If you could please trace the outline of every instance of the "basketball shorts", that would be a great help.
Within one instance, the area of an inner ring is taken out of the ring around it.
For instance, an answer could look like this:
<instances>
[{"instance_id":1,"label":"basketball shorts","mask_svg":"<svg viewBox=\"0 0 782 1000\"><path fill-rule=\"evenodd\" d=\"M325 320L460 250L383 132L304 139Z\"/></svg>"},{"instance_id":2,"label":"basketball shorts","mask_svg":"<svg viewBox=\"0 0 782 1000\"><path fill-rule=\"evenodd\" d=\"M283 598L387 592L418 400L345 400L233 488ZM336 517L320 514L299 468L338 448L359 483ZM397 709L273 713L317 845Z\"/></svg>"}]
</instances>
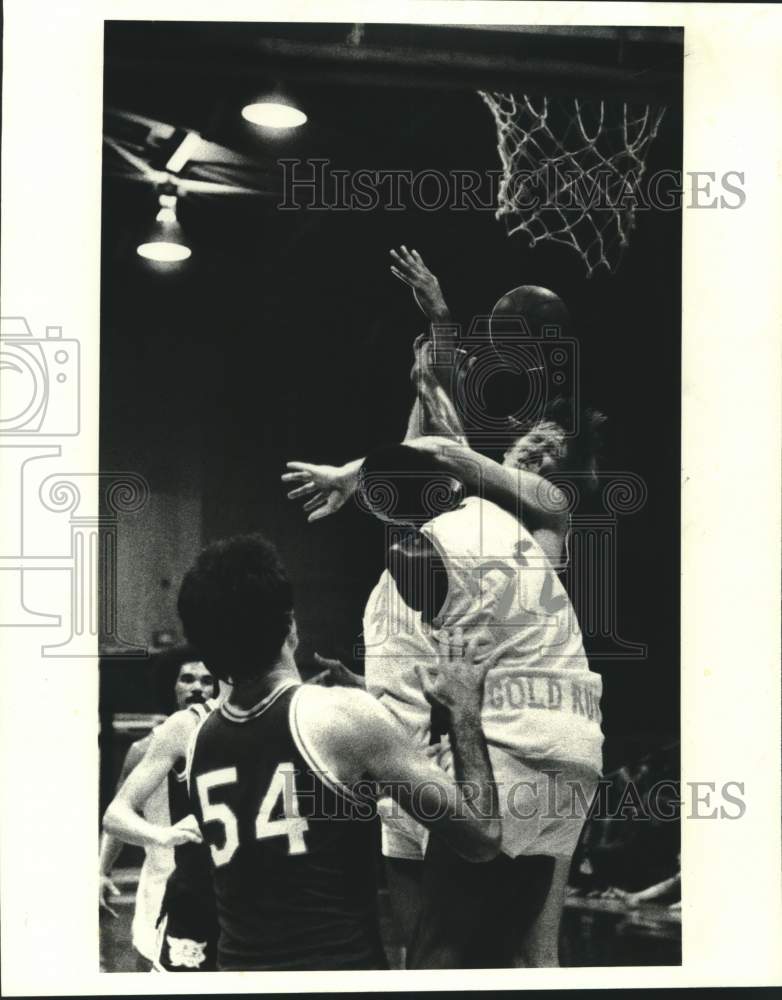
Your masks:
<instances>
[{"instance_id":1,"label":"basketball shorts","mask_svg":"<svg viewBox=\"0 0 782 1000\"><path fill-rule=\"evenodd\" d=\"M566 763L523 761L495 747L490 747L490 755L499 793L502 818L502 853L512 858L522 855L540 855L569 858L573 855L598 784L598 775L577 765ZM384 857L408 860L423 860L429 840L429 831L389 799L383 799L377 804L381 822L381 846Z\"/></svg>"},{"instance_id":2,"label":"basketball shorts","mask_svg":"<svg viewBox=\"0 0 782 1000\"><path fill-rule=\"evenodd\" d=\"M163 901L158 926L158 957L154 964L155 971L168 972L215 971L217 967L217 947L219 931L213 894L209 891L199 892L185 886L178 885L170 879Z\"/></svg>"}]
</instances>

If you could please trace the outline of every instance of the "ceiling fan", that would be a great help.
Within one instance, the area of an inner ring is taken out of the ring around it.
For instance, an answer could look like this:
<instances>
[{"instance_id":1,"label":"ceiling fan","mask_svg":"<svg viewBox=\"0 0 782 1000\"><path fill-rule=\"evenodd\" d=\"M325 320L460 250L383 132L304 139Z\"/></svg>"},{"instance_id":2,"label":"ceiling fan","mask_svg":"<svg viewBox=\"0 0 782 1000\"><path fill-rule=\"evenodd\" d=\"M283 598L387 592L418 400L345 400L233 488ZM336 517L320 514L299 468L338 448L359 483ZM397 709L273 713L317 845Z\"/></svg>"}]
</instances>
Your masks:
<instances>
[{"instance_id":1,"label":"ceiling fan","mask_svg":"<svg viewBox=\"0 0 782 1000\"><path fill-rule=\"evenodd\" d=\"M104 170L107 177L150 184L161 190L174 191L179 194L227 195L253 197L278 197L279 183L276 172L252 158L204 138L196 131L145 117L128 111L110 108L105 111L103 143L110 155L104 159Z\"/></svg>"}]
</instances>

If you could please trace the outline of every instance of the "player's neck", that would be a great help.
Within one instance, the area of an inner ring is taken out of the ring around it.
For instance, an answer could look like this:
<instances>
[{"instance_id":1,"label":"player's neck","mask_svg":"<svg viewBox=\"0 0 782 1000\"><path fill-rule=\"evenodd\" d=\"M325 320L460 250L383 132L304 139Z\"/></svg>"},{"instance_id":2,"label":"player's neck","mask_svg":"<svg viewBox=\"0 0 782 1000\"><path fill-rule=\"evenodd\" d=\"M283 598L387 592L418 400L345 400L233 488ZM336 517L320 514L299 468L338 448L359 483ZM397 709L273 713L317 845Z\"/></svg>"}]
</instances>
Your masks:
<instances>
[{"instance_id":1,"label":"player's neck","mask_svg":"<svg viewBox=\"0 0 782 1000\"><path fill-rule=\"evenodd\" d=\"M285 648L278 661L266 672L260 676L234 687L228 698L228 702L242 708L251 708L266 697L283 682L301 683L301 677L292 654Z\"/></svg>"}]
</instances>

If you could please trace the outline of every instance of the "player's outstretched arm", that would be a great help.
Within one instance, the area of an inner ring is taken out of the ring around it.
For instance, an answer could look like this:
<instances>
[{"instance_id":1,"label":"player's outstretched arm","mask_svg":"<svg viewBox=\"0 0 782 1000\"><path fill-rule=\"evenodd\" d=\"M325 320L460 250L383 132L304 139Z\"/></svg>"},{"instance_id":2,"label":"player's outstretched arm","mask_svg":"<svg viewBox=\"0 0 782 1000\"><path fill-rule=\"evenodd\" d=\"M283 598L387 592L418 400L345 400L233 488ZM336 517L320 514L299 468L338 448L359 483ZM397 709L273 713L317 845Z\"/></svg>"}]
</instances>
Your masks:
<instances>
[{"instance_id":1,"label":"player's outstretched arm","mask_svg":"<svg viewBox=\"0 0 782 1000\"><path fill-rule=\"evenodd\" d=\"M105 832L127 843L144 846L149 844L166 847L173 847L189 842L200 843L202 838L194 816L188 816L173 826L164 826L150 823L142 815L143 806L161 783L165 780L170 769L184 756L188 741L197 722L193 713L185 710L177 712L155 729L144 755L123 784L104 814L103 825Z\"/></svg>"},{"instance_id":2,"label":"player's outstretched arm","mask_svg":"<svg viewBox=\"0 0 782 1000\"><path fill-rule=\"evenodd\" d=\"M313 522L339 510L355 491L358 483L358 473L364 459L357 459L342 466L318 465L295 461L285 463L288 471L281 476L282 481L293 488L287 494L288 499L307 498L302 509L308 513L308 522Z\"/></svg>"},{"instance_id":3,"label":"player's outstretched arm","mask_svg":"<svg viewBox=\"0 0 782 1000\"><path fill-rule=\"evenodd\" d=\"M407 446L427 451L434 455L438 464L461 480L470 494L492 501L516 517L521 517L525 511L534 513L558 526L567 516L567 499L564 493L549 481L535 473L526 470L509 468L447 437L426 436L405 440ZM310 522L323 518L341 508L357 488L358 475L363 459L357 459L341 467L297 462L287 462L288 472L282 475L282 482L295 487L287 495L289 499L308 498L303 507Z\"/></svg>"},{"instance_id":4,"label":"player's outstretched arm","mask_svg":"<svg viewBox=\"0 0 782 1000\"><path fill-rule=\"evenodd\" d=\"M481 722L481 708L486 667L474 663L474 649L470 648L464 656L457 640L442 653L436 666L422 678L427 696L445 707L449 715L449 729L455 772L454 781L431 761L382 704L361 690L333 690L334 701L331 714L330 743L355 783L362 779L376 782L382 794L390 795L404 810L445 839L460 856L471 861L489 861L499 853L501 838L498 796Z\"/></svg>"},{"instance_id":5,"label":"player's outstretched arm","mask_svg":"<svg viewBox=\"0 0 782 1000\"><path fill-rule=\"evenodd\" d=\"M428 451L434 455L438 464L461 480L464 484L468 493L489 500L518 517L522 516L525 508L556 523L567 517L567 499L564 493L552 483L536 473L525 470L507 467L465 446L457 444L450 438L427 436L405 442L407 446Z\"/></svg>"},{"instance_id":6,"label":"player's outstretched arm","mask_svg":"<svg viewBox=\"0 0 782 1000\"><path fill-rule=\"evenodd\" d=\"M353 672L340 661L336 659L326 658L315 652L314 659L317 665L323 668L318 674L310 678L306 683L329 687L336 686L366 689L366 681L363 676Z\"/></svg>"},{"instance_id":7,"label":"player's outstretched arm","mask_svg":"<svg viewBox=\"0 0 782 1000\"><path fill-rule=\"evenodd\" d=\"M403 246L390 252L392 258L391 273L412 288L418 306L430 321L430 339L419 337L414 346L416 361L413 371L413 380L416 384L419 413L413 415L430 423L430 428L419 433L445 433L465 442L464 433L452 397L458 351L458 326L452 322L450 310L444 298L439 281L426 265L417 250Z\"/></svg>"},{"instance_id":8,"label":"player's outstretched arm","mask_svg":"<svg viewBox=\"0 0 782 1000\"><path fill-rule=\"evenodd\" d=\"M109 903L109 897L121 895L111 879L113 868L124 846L124 842L108 833L104 833L101 841L99 859L99 909L104 910L114 917L118 915ZM151 740L151 733L131 745L124 759L117 785L117 790L122 786L129 775L141 760Z\"/></svg>"}]
</instances>

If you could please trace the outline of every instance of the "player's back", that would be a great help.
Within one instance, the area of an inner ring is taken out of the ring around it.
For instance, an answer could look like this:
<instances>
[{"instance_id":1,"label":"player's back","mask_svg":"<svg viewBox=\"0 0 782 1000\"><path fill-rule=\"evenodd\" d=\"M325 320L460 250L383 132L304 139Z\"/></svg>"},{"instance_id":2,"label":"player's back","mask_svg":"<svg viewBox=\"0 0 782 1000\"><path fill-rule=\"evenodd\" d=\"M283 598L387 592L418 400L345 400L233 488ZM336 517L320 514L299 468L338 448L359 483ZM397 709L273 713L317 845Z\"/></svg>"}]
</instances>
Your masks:
<instances>
[{"instance_id":1,"label":"player's back","mask_svg":"<svg viewBox=\"0 0 782 1000\"><path fill-rule=\"evenodd\" d=\"M384 962L377 921L372 805L359 802L319 769L296 727L296 707L300 684L282 684L255 707L245 711L225 703L202 724L190 752L189 790L194 811L211 851L220 928L219 963L221 970L379 968Z\"/></svg>"}]
</instances>

